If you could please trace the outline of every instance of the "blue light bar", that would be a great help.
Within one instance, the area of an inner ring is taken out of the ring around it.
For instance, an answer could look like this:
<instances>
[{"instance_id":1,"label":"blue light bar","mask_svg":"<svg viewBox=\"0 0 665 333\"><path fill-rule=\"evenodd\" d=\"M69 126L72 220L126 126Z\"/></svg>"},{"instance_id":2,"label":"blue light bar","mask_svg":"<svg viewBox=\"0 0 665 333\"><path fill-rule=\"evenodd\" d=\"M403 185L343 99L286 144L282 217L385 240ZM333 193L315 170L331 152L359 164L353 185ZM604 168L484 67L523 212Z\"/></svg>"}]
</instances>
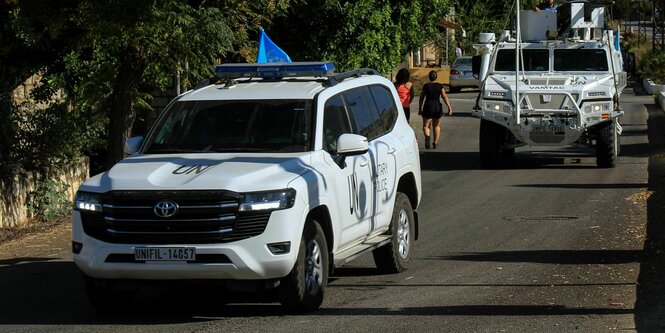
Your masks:
<instances>
[{"instance_id":1,"label":"blue light bar","mask_svg":"<svg viewBox=\"0 0 665 333\"><path fill-rule=\"evenodd\" d=\"M332 75L335 67L333 63L329 62L280 62L276 63L272 63L228 64L218 65L215 69L216 76L221 79L252 78L277 79L287 77L326 77Z\"/></svg>"}]
</instances>

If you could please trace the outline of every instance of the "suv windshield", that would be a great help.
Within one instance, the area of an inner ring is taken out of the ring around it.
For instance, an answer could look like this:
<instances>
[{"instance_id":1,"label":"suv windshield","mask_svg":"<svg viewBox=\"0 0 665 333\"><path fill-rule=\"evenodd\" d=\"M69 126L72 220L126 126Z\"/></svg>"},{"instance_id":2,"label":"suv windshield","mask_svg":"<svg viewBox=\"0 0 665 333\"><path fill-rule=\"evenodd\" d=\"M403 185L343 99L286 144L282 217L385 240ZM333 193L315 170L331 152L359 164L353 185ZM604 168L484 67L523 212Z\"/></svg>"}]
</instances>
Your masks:
<instances>
[{"instance_id":1,"label":"suv windshield","mask_svg":"<svg viewBox=\"0 0 665 333\"><path fill-rule=\"evenodd\" d=\"M549 71L549 49L522 49L523 61L520 65L520 70L529 71ZM495 71L515 71L515 49L505 49L503 50L499 50L496 57L495 67Z\"/></svg>"},{"instance_id":2,"label":"suv windshield","mask_svg":"<svg viewBox=\"0 0 665 333\"><path fill-rule=\"evenodd\" d=\"M309 150L311 137L311 100L244 100L242 101L192 101L176 102L159 121L148 140L144 153L212 152L301 152Z\"/></svg>"},{"instance_id":3,"label":"suv windshield","mask_svg":"<svg viewBox=\"0 0 665 333\"><path fill-rule=\"evenodd\" d=\"M556 49L554 52L554 71L608 71L608 64L605 50L601 49Z\"/></svg>"}]
</instances>

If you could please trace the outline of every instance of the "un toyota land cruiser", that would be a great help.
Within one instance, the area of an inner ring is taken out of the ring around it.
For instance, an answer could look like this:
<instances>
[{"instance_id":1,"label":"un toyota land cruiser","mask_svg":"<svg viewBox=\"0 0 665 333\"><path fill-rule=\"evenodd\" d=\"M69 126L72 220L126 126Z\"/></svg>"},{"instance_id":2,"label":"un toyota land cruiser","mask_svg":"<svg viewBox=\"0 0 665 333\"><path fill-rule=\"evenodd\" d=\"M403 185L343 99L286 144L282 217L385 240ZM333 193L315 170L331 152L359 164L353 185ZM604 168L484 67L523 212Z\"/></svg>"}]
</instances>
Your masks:
<instances>
[{"instance_id":1,"label":"un toyota land cruiser","mask_svg":"<svg viewBox=\"0 0 665 333\"><path fill-rule=\"evenodd\" d=\"M626 85L626 74L622 67L622 59L613 30L604 30L604 7L590 2L568 2L558 6L558 11L521 11L516 34L509 31L503 33L497 42L493 33L481 34L481 41L476 47L481 55L474 57L474 72L480 75L481 89L477 104L472 115L481 118L479 144L481 166L485 168L496 168L502 165L503 160L513 155L517 146L585 146L595 148L597 166L602 167L614 167L619 153L621 128L619 118L623 113L618 105L621 92Z\"/></svg>"},{"instance_id":2,"label":"un toyota land cruiser","mask_svg":"<svg viewBox=\"0 0 665 333\"><path fill-rule=\"evenodd\" d=\"M330 271L367 251L371 251L378 269L385 272L401 272L409 266L418 232L417 208L421 198L421 180L419 156L414 133L406 120L393 84L369 68L335 75L333 63L225 64L215 68L217 79L177 97L166 107L146 136L129 139L124 147L128 156L106 172L92 177L79 188L73 213L72 245L75 263L83 273L88 301L99 311L107 311L128 302L136 291L122 284L160 280L218 280L234 286L241 282L259 291L270 290L278 294L283 305L298 310L315 310L322 303Z\"/></svg>"}]
</instances>

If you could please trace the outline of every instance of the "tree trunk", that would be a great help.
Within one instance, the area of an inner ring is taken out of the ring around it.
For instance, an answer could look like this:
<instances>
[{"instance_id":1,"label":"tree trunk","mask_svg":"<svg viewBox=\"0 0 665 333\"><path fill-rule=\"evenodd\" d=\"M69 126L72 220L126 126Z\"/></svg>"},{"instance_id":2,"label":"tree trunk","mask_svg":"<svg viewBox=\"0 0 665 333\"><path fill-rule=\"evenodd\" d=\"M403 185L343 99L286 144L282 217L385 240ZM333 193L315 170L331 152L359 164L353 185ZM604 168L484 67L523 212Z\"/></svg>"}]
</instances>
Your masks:
<instances>
[{"instance_id":1,"label":"tree trunk","mask_svg":"<svg viewBox=\"0 0 665 333\"><path fill-rule=\"evenodd\" d=\"M8 167L12 162L11 154L10 152L15 140L15 128L14 128L11 114L12 110L12 104L11 91L3 88L0 92L0 166Z\"/></svg>"},{"instance_id":2,"label":"tree trunk","mask_svg":"<svg viewBox=\"0 0 665 333\"><path fill-rule=\"evenodd\" d=\"M108 155L106 165L109 170L113 165L124 157L124 143L130 137L132 125L135 119L133 109L132 111L133 102L137 94L141 78L146 67L146 61L136 49L131 51L122 53L120 57L120 63L117 76L114 84L113 91L107 102L107 109L109 113L109 134L107 146Z\"/></svg>"}]
</instances>

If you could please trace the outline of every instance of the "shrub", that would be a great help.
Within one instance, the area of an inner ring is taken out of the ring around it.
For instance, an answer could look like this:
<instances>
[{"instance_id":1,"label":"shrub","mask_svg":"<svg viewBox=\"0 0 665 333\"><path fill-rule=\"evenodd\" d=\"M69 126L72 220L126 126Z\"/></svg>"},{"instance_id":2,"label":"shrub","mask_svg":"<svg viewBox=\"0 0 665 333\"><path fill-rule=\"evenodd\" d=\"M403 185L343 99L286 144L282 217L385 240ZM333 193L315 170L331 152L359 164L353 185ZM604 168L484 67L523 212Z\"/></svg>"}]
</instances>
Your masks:
<instances>
[{"instance_id":1,"label":"shrub","mask_svg":"<svg viewBox=\"0 0 665 333\"><path fill-rule=\"evenodd\" d=\"M61 180L49 179L42 179L36 183L35 190L29 194L27 208L30 213L39 220L48 221L68 214L71 210L71 202L68 197L68 191L69 185Z\"/></svg>"},{"instance_id":2,"label":"shrub","mask_svg":"<svg viewBox=\"0 0 665 333\"><path fill-rule=\"evenodd\" d=\"M644 57L640 63L639 70L642 77L651 79L658 84L665 84L665 54L660 53L648 52Z\"/></svg>"}]
</instances>

